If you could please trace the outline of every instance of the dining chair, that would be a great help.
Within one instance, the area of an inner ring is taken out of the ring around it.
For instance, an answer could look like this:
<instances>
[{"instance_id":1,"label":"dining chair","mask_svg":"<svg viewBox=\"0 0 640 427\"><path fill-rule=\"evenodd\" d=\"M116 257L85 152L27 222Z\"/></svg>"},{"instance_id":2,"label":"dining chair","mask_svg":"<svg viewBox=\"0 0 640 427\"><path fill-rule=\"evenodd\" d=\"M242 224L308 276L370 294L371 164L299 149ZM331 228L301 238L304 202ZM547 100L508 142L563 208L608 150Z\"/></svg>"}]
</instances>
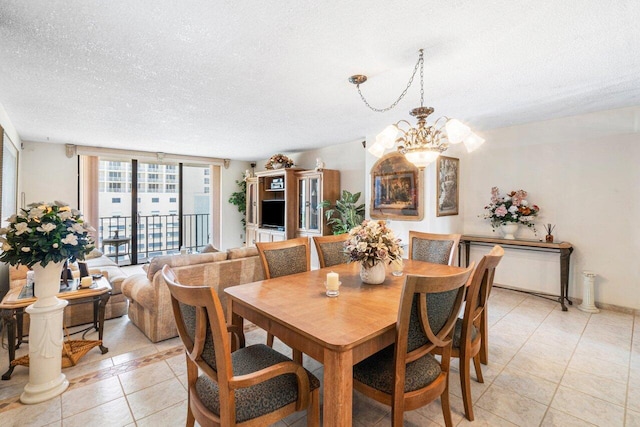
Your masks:
<instances>
[{"instance_id":1,"label":"dining chair","mask_svg":"<svg viewBox=\"0 0 640 427\"><path fill-rule=\"evenodd\" d=\"M310 244L307 236L298 238L275 242L256 242L256 244L264 271L266 280L268 279L305 272L310 270ZM293 359L301 364L302 361L302 353L293 348ZM272 348L274 339L273 334L267 333L267 345Z\"/></svg>"},{"instance_id":2,"label":"dining chair","mask_svg":"<svg viewBox=\"0 0 640 427\"><path fill-rule=\"evenodd\" d=\"M464 297L465 284L473 269L473 265L459 273L448 276L423 276L407 275L402 292L396 325L395 343L353 366L354 388L367 396L392 407L392 426L397 427L402 426L404 412L419 408L440 397L444 419L447 427L452 425L449 397L448 380L453 329ZM436 348L443 349L440 362L430 353Z\"/></svg>"},{"instance_id":3,"label":"dining chair","mask_svg":"<svg viewBox=\"0 0 640 427\"><path fill-rule=\"evenodd\" d=\"M453 265L454 257L457 251L461 236L461 234L438 234L413 231L409 231L409 259L413 259L423 261L440 264Z\"/></svg>"},{"instance_id":4,"label":"dining chair","mask_svg":"<svg viewBox=\"0 0 640 427\"><path fill-rule=\"evenodd\" d=\"M295 412L307 410L307 426L319 426L319 380L299 364L263 344L244 346L242 331L237 326L227 325L219 298L215 291L207 286L186 286L178 283L176 276L169 266L165 265L161 272L170 291L172 307L179 335L185 348L187 368L188 392L188 410L186 426L194 426L196 419L201 426L260 426L272 424ZM231 350L230 333L236 336L241 345L236 351Z\"/></svg>"},{"instance_id":5,"label":"dining chair","mask_svg":"<svg viewBox=\"0 0 640 427\"><path fill-rule=\"evenodd\" d=\"M504 255L504 249L496 244L490 252L481 259L469 280L467 288L463 318L458 318L454 330L451 356L459 359L460 380L466 417L470 421L474 421L470 379L470 362L472 358L478 382L484 383L480 363L480 349L488 344L488 329L485 316L488 301L494 278L495 270ZM439 349L435 349L433 354L440 354Z\"/></svg>"},{"instance_id":6,"label":"dining chair","mask_svg":"<svg viewBox=\"0 0 640 427\"><path fill-rule=\"evenodd\" d=\"M317 251L320 268L346 263L348 262L349 258L348 254L344 251L344 242L349 239L349 233L344 233L339 235L319 236L313 236L313 240Z\"/></svg>"}]
</instances>

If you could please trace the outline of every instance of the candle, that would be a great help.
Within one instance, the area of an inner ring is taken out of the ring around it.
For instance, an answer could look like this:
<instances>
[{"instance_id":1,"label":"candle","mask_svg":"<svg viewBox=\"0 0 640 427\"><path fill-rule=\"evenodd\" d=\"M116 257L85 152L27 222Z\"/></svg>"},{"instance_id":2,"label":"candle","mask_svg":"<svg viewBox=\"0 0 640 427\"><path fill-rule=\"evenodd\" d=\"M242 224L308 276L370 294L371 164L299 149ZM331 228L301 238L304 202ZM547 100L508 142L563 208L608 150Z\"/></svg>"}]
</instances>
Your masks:
<instances>
[{"instance_id":1,"label":"candle","mask_svg":"<svg viewBox=\"0 0 640 427\"><path fill-rule=\"evenodd\" d=\"M326 279L326 286L328 290L338 290L339 286L339 274L337 273L331 272L327 274Z\"/></svg>"},{"instance_id":2,"label":"candle","mask_svg":"<svg viewBox=\"0 0 640 427\"><path fill-rule=\"evenodd\" d=\"M93 282L93 280L91 276L88 276L81 278L80 288L89 288L92 286Z\"/></svg>"}]
</instances>

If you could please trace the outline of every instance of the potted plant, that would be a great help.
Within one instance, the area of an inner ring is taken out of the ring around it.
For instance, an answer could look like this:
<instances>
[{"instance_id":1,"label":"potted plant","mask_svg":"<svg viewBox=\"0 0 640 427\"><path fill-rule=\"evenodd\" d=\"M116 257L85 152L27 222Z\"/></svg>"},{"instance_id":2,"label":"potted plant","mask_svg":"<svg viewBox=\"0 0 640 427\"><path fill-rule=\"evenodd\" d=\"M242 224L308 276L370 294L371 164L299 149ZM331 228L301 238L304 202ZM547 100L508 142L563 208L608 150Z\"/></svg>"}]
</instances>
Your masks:
<instances>
[{"instance_id":1,"label":"potted plant","mask_svg":"<svg viewBox=\"0 0 640 427\"><path fill-rule=\"evenodd\" d=\"M332 204L326 199L318 206L325 209L325 215L327 219L327 224L331 226L334 234L337 235L346 233L353 228L361 224L364 218L365 210L365 204L357 204L362 192L352 193L343 189L341 197L336 203L335 208L328 209Z\"/></svg>"}]
</instances>

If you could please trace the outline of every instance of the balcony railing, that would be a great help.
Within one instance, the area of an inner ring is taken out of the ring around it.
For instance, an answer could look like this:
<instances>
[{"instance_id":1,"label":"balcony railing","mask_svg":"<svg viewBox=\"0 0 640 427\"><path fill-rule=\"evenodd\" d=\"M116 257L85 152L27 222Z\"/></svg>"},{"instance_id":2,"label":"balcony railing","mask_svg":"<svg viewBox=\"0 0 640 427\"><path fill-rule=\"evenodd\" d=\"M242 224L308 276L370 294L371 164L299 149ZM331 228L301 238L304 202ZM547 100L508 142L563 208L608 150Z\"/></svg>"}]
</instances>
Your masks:
<instances>
[{"instance_id":1,"label":"balcony railing","mask_svg":"<svg viewBox=\"0 0 640 427\"><path fill-rule=\"evenodd\" d=\"M179 253L178 237L180 223L178 215L156 215L144 216L140 215L138 222L138 263L142 263L154 256ZM187 214L182 216L183 242L183 247L191 252L198 251L208 244L210 236L210 214ZM111 217L100 217L99 230L99 240L96 246L103 249L106 255L112 258L116 256L115 246L103 246L103 239L109 239L116 236L123 237L132 237L132 222L130 216L113 216ZM131 256L131 242L127 245L121 245L116 262L133 263Z\"/></svg>"}]
</instances>

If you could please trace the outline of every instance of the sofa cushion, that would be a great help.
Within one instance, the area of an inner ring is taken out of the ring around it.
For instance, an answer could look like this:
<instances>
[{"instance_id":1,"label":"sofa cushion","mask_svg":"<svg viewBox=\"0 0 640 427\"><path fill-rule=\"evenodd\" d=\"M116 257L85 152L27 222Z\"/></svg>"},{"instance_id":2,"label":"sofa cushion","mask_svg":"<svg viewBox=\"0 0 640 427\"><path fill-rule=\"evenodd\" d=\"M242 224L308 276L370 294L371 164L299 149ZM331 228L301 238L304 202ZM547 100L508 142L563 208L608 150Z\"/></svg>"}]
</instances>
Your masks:
<instances>
[{"instance_id":1,"label":"sofa cushion","mask_svg":"<svg viewBox=\"0 0 640 427\"><path fill-rule=\"evenodd\" d=\"M147 276L149 280L153 280L154 275L161 270L164 265L168 265L171 267L178 267L190 265L200 264L219 261L223 261L227 259L227 254L223 252L216 252L214 253L186 254L184 255L167 255L154 257L149 265L147 272Z\"/></svg>"},{"instance_id":2,"label":"sofa cushion","mask_svg":"<svg viewBox=\"0 0 640 427\"><path fill-rule=\"evenodd\" d=\"M229 261L230 260L254 256L258 256L259 255L258 251L256 247L243 247L239 248L232 248L227 251Z\"/></svg>"},{"instance_id":3,"label":"sofa cushion","mask_svg":"<svg viewBox=\"0 0 640 427\"><path fill-rule=\"evenodd\" d=\"M101 257L103 254L101 251L96 248L95 247L92 251L85 255L85 259L87 260Z\"/></svg>"},{"instance_id":4,"label":"sofa cushion","mask_svg":"<svg viewBox=\"0 0 640 427\"><path fill-rule=\"evenodd\" d=\"M201 253L210 253L221 252L211 244L207 244L200 252Z\"/></svg>"}]
</instances>

